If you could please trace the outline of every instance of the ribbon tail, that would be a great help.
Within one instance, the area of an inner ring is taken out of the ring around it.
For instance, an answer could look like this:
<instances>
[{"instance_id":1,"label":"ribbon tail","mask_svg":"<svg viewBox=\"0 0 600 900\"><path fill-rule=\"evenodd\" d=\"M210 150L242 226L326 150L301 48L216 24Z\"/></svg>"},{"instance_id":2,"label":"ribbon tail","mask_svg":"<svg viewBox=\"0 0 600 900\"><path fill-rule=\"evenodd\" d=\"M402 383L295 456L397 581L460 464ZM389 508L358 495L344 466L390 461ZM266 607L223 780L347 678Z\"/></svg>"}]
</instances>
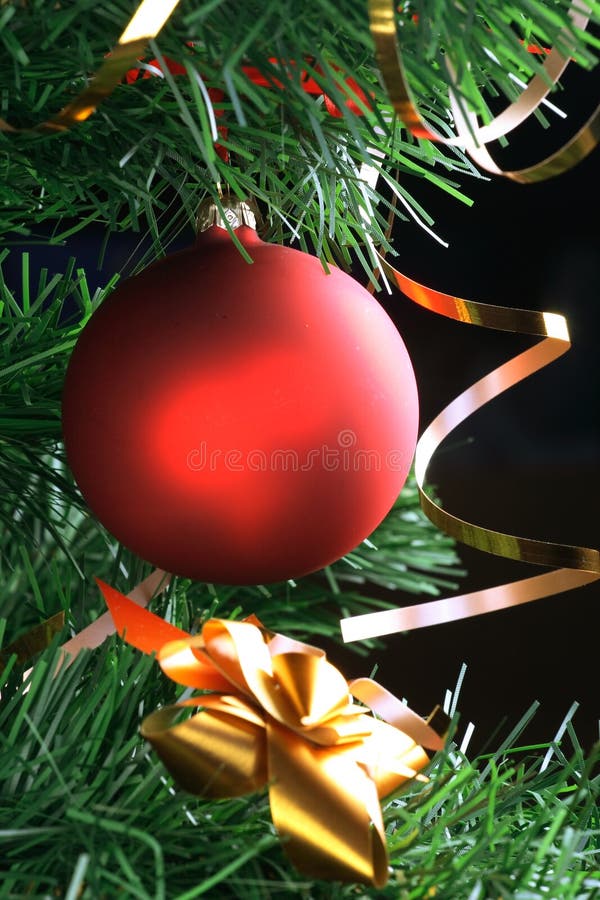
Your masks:
<instances>
[{"instance_id":1,"label":"ribbon tail","mask_svg":"<svg viewBox=\"0 0 600 900\"><path fill-rule=\"evenodd\" d=\"M415 743L433 751L441 751L444 746L444 736L449 724L447 717L440 715L437 709L432 714L432 721L435 714L435 725L441 729L441 734L432 726L386 689L370 678L358 678L349 683L350 691L354 697L365 704L388 723L408 735Z\"/></svg>"},{"instance_id":2,"label":"ribbon tail","mask_svg":"<svg viewBox=\"0 0 600 900\"><path fill-rule=\"evenodd\" d=\"M364 883L383 888L388 879L388 861L383 821L375 783L364 767L357 762L357 744L330 746L316 746L269 718L267 722L267 733L271 812L274 823L283 841L286 853L298 870L311 877Z\"/></svg>"},{"instance_id":3,"label":"ribbon tail","mask_svg":"<svg viewBox=\"0 0 600 900\"><path fill-rule=\"evenodd\" d=\"M118 591L96 577L96 582L103 595L115 625L118 634L132 646L147 654L159 651L163 645L169 642L189 638L189 634L143 608Z\"/></svg>"}]
</instances>

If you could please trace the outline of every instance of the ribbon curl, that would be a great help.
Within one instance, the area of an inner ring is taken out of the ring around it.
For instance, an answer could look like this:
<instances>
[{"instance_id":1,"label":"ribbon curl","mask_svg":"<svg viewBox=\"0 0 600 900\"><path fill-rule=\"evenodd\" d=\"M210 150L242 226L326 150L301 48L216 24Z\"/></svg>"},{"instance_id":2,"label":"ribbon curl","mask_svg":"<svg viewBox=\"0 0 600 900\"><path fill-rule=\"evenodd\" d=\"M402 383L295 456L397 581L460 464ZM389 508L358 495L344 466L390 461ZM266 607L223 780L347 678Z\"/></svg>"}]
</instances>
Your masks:
<instances>
[{"instance_id":1,"label":"ribbon curl","mask_svg":"<svg viewBox=\"0 0 600 900\"><path fill-rule=\"evenodd\" d=\"M452 66L446 61L447 71L450 79L449 98L457 134L452 137L446 137L430 127L421 114L409 84L396 25L396 5L394 0L367 0L370 28L383 81L392 106L409 132L415 136L446 145L463 147L479 168L520 183L534 183L554 177L570 169L592 152L600 141L600 104L596 107L591 116L572 138L551 155L528 167L516 170L505 170L498 166L486 148L487 144L504 136L528 119L557 84L570 61L569 50L563 51L556 47L550 50L539 74L535 75L517 98L487 124L480 126L477 116L466 108L461 98L460 85ZM572 0L569 11L570 25L561 31L559 43L570 49L573 45L574 29L585 29L589 21L589 12L580 8L576 0Z\"/></svg>"},{"instance_id":2,"label":"ribbon curl","mask_svg":"<svg viewBox=\"0 0 600 900\"><path fill-rule=\"evenodd\" d=\"M140 607L101 581L97 580L118 631L128 643L146 653L155 652L162 671L176 683L211 692L153 712L143 722L141 731L180 786L192 793L211 798L236 797L268 787L272 817L291 861L302 873L314 877L384 886L388 879L388 859L380 800L413 778L427 780L419 773L430 761L424 749L441 750L448 719L437 709L427 723L372 679L362 678L348 682L319 649L265 630L254 616L243 622L209 619L198 636L191 636ZM353 702L354 697L382 718L376 718L363 706ZM192 707L198 710L180 721Z\"/></svg>"},{"instance_id":3,"label":"ribbon curl","mask_svg":"<svg viewBox=\"0 0 600 900\"><path fill-rule=\"evenodd\" d=\"M459 518L435 503L425 492L426 475L431 459L447 436L471 415L491 400L567 352L571 346L567 322L563 316L555 313L508 308L469 300L443 293L413 280L393 267L382 255L378 254L381 269L394 285L415 303L433 312L458 322L542 338L539 342L489 373L467 389L444 408L423 433L418 442L415 455L415 474L421 506L425 514L437 527L457 540L482 551L502 557L553 568L550 572L469 594L346 618L340 621L343 638L347 642L440 624L512 607L589 584L600 579L600 553L599 549L553 543L504 533Z\"/></svg>"}]
</instances>

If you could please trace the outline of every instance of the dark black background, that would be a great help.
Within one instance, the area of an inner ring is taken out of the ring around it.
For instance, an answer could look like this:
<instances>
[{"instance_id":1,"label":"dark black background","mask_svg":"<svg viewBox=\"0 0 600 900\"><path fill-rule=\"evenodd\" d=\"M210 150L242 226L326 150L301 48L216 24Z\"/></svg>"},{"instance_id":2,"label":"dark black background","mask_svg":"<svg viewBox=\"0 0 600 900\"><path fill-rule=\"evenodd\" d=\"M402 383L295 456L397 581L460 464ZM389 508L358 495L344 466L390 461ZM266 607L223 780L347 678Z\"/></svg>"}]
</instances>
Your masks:
<instances>
[{"instance_id":1,"label":"dark black background","mask_svg":"<svg viewBox=\"0 0 600 900\"><path fill-rule=\"evenodd\" d=\"M411 223L397 225L393 242L401 254L394 262L403 272L439 290L492 303L560 312L568 317L574 347L567 355L487 406L452 435L429 472L446 508L467 519L518 535L598 547L597 479L599 448L597 397L600 381L599 332L600 234L597 212L600 150L570 172L544 184L523 186L497 177L487 181L463 179L462 187L476 202L471 209L419 181L405 185L435 217L437 231L451 244L447 250ZM505 715L512 724L536 698L543 704L526 734L531 741L551 739L573 699L582 703L574 724L584 745L598 738L598 638L600 587L595 585L511 610L383 640L387 650L375 652L366 664L379 666L378 678L423 713L443 698L445 689L453 687L462 661L468 668L459 706L464 724L470 719L477 725L473 746L481 747ZM421 309L397 293L382 300L405 338L419 381L422 427L461 390L530 343L528 339L447 321ZM575 71L566 79L564 96L554 100L570 112L566 124L551 115L552 129L547 133L536 123L524 126L497 159L511 166L527 165L548 154L579 127L592 111L600 78ZM94 271L102 235L93 228L59 248L30 247L35 265L61 272L68 257L75 254L95 283L102 284L122 264L137 241L130 236L112 240L103 271ZM459 591L476 590L535 574L540 570L463 548L459 552L469 573ZM332 648L348 674L365 675L365 660ZM415 599L398 595L399 605Z\"/></svg>"}]
</instances>

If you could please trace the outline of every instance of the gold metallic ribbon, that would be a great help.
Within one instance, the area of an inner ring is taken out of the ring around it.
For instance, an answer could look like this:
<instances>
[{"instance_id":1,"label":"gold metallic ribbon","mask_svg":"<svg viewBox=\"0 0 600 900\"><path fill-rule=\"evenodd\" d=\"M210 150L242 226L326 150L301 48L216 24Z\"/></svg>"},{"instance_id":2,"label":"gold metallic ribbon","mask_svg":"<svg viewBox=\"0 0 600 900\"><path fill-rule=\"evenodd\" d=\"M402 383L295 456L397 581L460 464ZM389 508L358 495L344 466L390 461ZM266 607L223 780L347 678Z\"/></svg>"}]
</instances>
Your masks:
<instances>
[{"instance_id":1,"label":"gold metallic ribbon","mask_svg":"<svg viewBox=\"0 0 600 900\"><path fill-rule=\"evenodd\" d=\"M381 266L392 282L414 302L436 313L460 322L544 338L540 342L507 362L478 381L447 406L428 427L418 442L415 458L415 471L422 509L434 524L457 540L479 549L499 556L550 567L560 567L554 571L516 582L469 594L397 609L342 619L341 624L344 641L351 641L448 622L525 603L590 583L600 578L600 551L593 549L545 542L502 533L462 520L441 508L423 492L428 465L441 443L455 428L486 403L565 353L570 347L568 328L563 316L551 313L506 308L466 300L433 290L405 276L379 255Z\"/></svg>"},{"instance_id":2,"label":"gold metallic ribbon","mask_svg":"<svg viewBox=\"0 0 600 900\"><path fill-rule=\"evenodd\" d=\"M31 128L17 128L0 118L0 130L13 133L32 132L58 132L67 130L88 118L105 98L109 96L122 79L125 74L142 54L148 41L157 35L179 2L179 0L142 0L139 6L116 44L88 85L72 102L68 104L53 117Z\"/></svg>"},{"instance_id":3,"label":"gold metallic ribbon","mask_svg":"<svg viewBox=\"0 0 600 900\"><path fill-rule=\"evenodd\" d=\"M553 48L547 57L541 73L535 75L516 100L485 126L480 126L476 115L465 108L464 101L460 101L454 70L448 65L451 82L449 94L457 135L449 138L432 129L421 116L408 81L397 32L394 0L368 0L370 28L375 44L378 63L390 101L404 125L415 136L448 145L458 145L465 149L480 168L522 183L539 182L567 171L589 154L600 142L600 105L573 138L554 153L534 165L518 170L504 170L496 164L486 148L486 144L507 134L531 116L558 81L569 63L570 57ZM569 11L573 28L586 29L590 16L578 9L574 0ZM572 31L566 28L561 34L562 42L568 46L572 41Z\"/></svg>"},{"instance_id":4,"label":"gold metallic ribbon","mask_svg":"<svg viewBox=\"0 0 600 900\"><path fill-rule=\"evenodd\" d=\"M436 751L444 746L436 728L447 729L447 719L439 711L435 713L435 729L370 678L347 682L320 649L264 630L254 617L243 622L209 619L198 636L191 636L131 602L109 586L98 581L118 631L126 641L146 653L156 652L162 671L179 684L211 692L150 713L140 729L178 783L187 791L210 798L235 797L268 787L272 817L290 859L299 870L312 877L385 885L389 876L384 824L379 800L413 778L429 761L423 747ZM376 719L364 706L352 702L355 697L380 716ZM199 710L180 721L189 707Z\"/></svg>"}]
</instances>

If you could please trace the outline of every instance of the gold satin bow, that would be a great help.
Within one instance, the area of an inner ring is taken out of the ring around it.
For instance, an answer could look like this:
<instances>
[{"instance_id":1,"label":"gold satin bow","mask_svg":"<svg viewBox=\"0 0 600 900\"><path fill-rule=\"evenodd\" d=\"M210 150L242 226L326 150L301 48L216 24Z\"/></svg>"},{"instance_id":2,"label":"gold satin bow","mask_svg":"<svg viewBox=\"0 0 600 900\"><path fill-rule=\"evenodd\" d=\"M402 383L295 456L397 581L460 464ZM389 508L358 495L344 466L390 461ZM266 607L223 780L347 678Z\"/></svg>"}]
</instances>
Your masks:
<instances>
[{"instance_id":1,"label":"gold satin bow","mask_svg":"<svg viewBox=\"0 0 600 900\"><path fill-rule=\"evenodd\" d=\"M201 635L191 636L144 609L98 580L118 632L129 643L147 653L156 652L162 671L179 684L213 692L155 711L144 720L141 729L179 785L190 792L214 799L243 795L268 786L272 818L294 866L311 877L368 883L380 888L388 881L388 862L380 799L414 777L430 762L423 748L440 751L444 743L438 732L371 678L348 682L319 649L264 630L255 618L240 622L212 618L203 626ZM387 721L374 717L365 707L352 702L356 697ZM180 721L191 706L199 710Z\"/></svg>"}]
</instances>

